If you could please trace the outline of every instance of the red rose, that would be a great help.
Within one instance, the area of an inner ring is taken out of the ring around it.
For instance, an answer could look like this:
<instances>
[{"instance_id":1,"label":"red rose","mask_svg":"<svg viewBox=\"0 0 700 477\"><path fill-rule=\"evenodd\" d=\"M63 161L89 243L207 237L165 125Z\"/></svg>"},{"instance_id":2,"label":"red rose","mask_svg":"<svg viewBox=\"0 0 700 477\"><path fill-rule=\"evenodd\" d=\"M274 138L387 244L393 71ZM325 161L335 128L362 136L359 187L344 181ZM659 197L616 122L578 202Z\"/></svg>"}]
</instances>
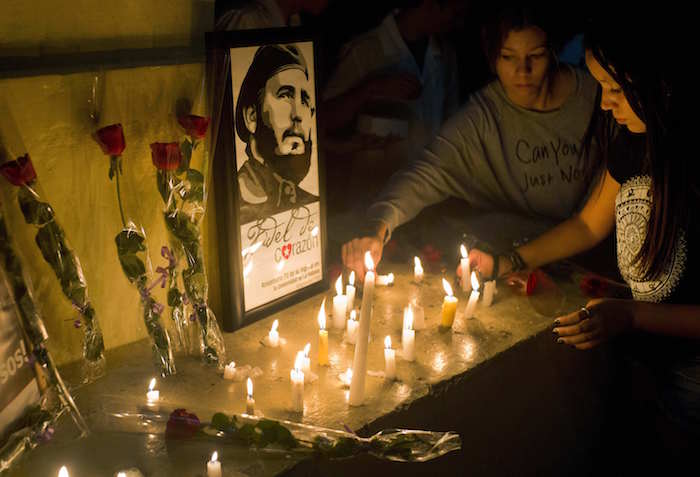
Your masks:
<instances>
[{"instance_id":1,"label":"red rose","mask_svg":"<svg viewBox=\"0 0 700 477\"><path fill-rule=\"evenodd\" d=\"M529 274L526 285L526 295L530 296L534 293L537 287L537 280L536 271L534 271Z\"/></svg>"},{"instance_id":2,"label":"red rose","mask_svg":"<svg viewBox=\"0 0 700 477\"><path fill-rule=\"evenodd\" d=\"M441 252L436 248L430 244L427 244L422 248L421 253L427 262L432 263L437 263L441 261Z\"/></svg>"},{"instance_id":3,"label":"red rose","mask_svg":"<svg viewBox=\"0 0 700 477\"><path fill-rule=\"evenodd\" d=\"M180 439L189 438L195 435L200 428L200 422L197 416L192 413L188 413L185 409L179 408L181 409L176 409L172 412L166 425L166 438L171 438Z\"/></svg>"},{"instance_id":4,"label":"red rose","mask_svg":"<svg viewBox=\"0 0 700 477\"><path fill-rule=\"evenodd\" d=\"M117 156L121 155L126 146L123 131L121 124L112 124L114 125L107 126L100 129L95 133L94 138L100 146L105 154L112 156Z\"/></svg>"},{"instance_id":5,"label":"red rose","mask_svg":"<svg viewBox=\"0 0 700 477\"><path fill-rule=\"evenodd\" d=\"M150 144L153 163L158 169L168 171L176 170L180 165L182 158L179 144L175 142L171 143L154 143Z\"/></svg>"},{"instance_id":6,"label":"red rose","mask_svg":"<svg viewBox=\"0 0 700 477\"><path fill-rule=\"evenodd\" d=\"M0 165L0 173L12 184L16 186L21 186L33 182L37 177L28 153L14 161L10 161Z\"/></svg>"},{"instance_id":7,"label":"red rose","mask_svg":"<svg viewBox=\"0 0 700 477\"><path fill-rule=\"evenodd\" d=\"M187 135L191 136L194 139L201 139L205 137L210 120L209 118L193 115L188 115L184 116L178 117L178 122L185 130Z\"/></svg>"}]
</instances>

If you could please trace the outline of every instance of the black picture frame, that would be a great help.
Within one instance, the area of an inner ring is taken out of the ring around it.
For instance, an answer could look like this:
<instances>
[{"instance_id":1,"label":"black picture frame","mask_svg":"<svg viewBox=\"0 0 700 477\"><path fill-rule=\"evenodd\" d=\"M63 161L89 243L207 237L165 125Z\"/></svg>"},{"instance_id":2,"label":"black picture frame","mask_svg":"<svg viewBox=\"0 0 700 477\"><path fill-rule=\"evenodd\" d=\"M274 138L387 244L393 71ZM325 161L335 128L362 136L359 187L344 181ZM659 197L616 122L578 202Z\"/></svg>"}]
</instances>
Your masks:
<instances>
[{"instance_id":1,"label":"black picture frame","mask_svg":"<svg viewBox=\"0 0 700 477\"><path fill-rule=\"evenodd\" d=\"M224 330L232 331L326 290L328 286L327 258L325 165L318 146L318 100L318 42L311 32L302 28L288 28L206 33L208 87L212 117L212 166L221 309L220 319ZM288 129L275 124L268 110L281 110L280 117L286 117L290 102L305 97L296 107L299 116ZM255 124L266 113L267 135L255 126L255 134L247 124ZM290 152L262 162L256 159L270 151L271 143L275 152ZM288 80L294 87L285 92L267 86L281 85ZM249 103L253 96L259 98L258 108L266 111L260 114ZM309 174L298 180L307 161ZM279 188L269 187L273 182L270 177L278 181ZM241 98L247 106L236 109ZM241 95L241 84L246 81L245 92ZM251 224L258 226L251 235ZM274 77L272 82L259 80ZM308 81L304 81L300 73L304 73ZM312 120L308 121L310 108Z\"/></svg>"}]
</instances>

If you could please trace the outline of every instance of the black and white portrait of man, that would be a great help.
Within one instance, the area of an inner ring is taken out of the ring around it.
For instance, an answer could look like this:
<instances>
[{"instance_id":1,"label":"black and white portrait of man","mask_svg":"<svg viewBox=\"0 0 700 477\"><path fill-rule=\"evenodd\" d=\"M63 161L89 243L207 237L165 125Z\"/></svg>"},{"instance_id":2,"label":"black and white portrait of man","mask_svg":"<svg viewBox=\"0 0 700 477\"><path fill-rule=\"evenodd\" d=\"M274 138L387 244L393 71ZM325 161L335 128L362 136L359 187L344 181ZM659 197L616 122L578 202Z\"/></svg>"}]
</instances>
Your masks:
<instances>
[{"instance_id":1,"label":"black and white portrait of man","mask_svg":"<svg viewBox=\"0 0 700 477\"><path fill-rule=\"evenodd\" d=\"M235 107L235 128L238 138L243 142L245 155L239 148L237 153L238 181L240 200L240 223L244 224L311 203L318 201L318 180L308 181L310 185L301 184L312 169L317 174L317 156L313 150L313 141L315 125L314 85L306 59L298 44L278 45L274 44L257 47L249 67L242 80ZM232 54L232 69L235 60Z\"/></svg>"}]
</instances>

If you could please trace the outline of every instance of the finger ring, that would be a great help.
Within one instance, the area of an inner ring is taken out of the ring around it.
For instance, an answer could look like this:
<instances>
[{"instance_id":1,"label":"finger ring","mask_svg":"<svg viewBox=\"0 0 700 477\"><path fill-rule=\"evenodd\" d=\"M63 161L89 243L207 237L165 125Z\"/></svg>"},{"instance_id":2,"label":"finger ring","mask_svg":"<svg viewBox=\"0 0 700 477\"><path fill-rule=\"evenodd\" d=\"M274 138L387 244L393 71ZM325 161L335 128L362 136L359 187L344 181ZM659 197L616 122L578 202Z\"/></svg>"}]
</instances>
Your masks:
<instances>
[{"instance_id":1,"label":"finger ring","mask_svg":"<svg viewBox=\"0 0 700 477\"><path fill-rule=\"evenodd\" d=\"M590 318L591 316L591 312L586 306L582 306L584 307L581 307L580 312L584 314L584 319L586 318Z\"/></svg>"}]
</instances>

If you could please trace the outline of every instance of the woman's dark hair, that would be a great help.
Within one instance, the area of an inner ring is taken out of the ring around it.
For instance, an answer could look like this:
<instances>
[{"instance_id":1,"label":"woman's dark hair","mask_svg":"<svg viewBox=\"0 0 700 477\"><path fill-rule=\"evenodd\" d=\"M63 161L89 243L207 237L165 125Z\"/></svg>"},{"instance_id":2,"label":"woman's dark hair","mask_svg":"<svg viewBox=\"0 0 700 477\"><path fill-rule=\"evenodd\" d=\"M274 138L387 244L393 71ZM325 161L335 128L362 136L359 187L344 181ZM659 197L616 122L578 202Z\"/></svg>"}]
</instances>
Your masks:
<instances>
[{"instance_id":1,"label":"woman's dark hair","mask_svg":"<svg viewBox=\"0 0 700 477\"><path fill-rule=\"evenodd\" d=\"M481 31L482 49L492 73L496 73L496 62L501 52L502 47L509 33L514 30L520 30L530 27L537 27L547 34L547 47L550 53L549 74L553 74L557 67L556 51L558 51L562 43L559 30L555 25L551 12L543 9L528 7L500 7L495 10L487 13Z\"/></svg>"},{"instance_id":2,"label":"woman's dark hair","mask_svg":"<svg viewBox=\"0 0 700 477\"><path fill-rule=\"evenodd\" d=\"M604 18L590 20L584 36L584 48L620 86L625 97L633 111L646 125L645 141L646 149L642 159L643 173L650 175L652 180L652 203L647 235L635 260L645 279L658 277L665 265L672 260L675 246L682 229L689 223L690 180L694 180L691 174L688 152L678 153L679 130L678 99L673 90L676 69L669 60L677 46L668 34L658 31L664 21L656 16L647 19L626 17L624 12L618 15L608 9ZM608 132L614 129L614 120L609 112L598 111L600 130ZM603 147L609 146L609 135L599 138Z\"/></svg>"}]
</instances>

